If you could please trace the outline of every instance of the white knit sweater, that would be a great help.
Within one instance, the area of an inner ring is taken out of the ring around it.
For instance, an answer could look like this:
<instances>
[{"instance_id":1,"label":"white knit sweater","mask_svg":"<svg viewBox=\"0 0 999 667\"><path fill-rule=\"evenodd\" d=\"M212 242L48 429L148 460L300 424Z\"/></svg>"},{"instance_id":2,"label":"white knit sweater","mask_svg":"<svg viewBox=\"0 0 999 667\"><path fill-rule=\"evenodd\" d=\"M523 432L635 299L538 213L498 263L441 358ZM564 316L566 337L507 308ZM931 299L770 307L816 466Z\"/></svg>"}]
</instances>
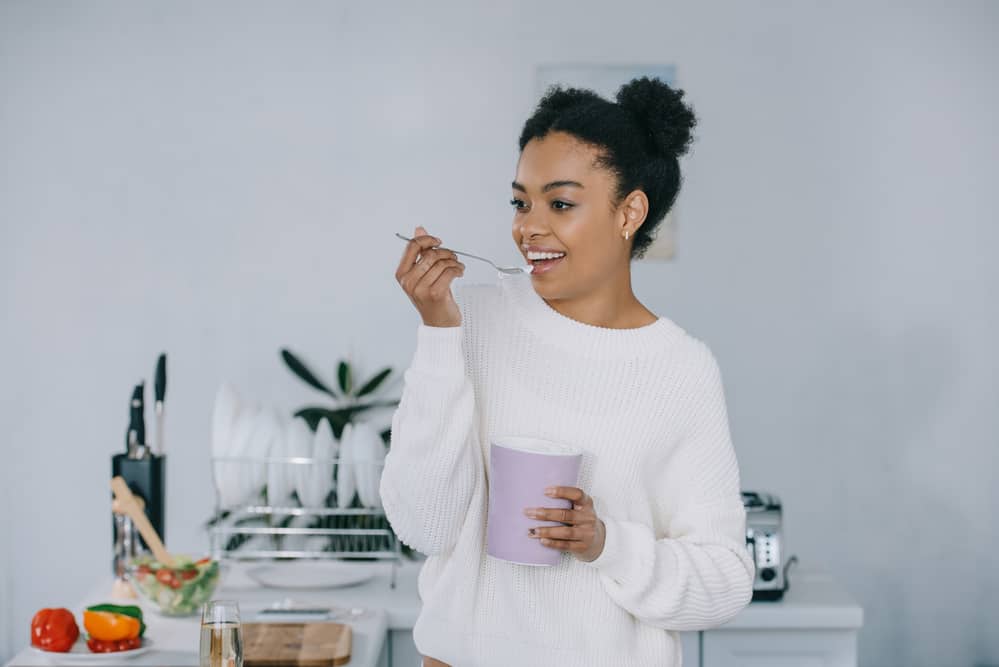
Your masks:
<instances>
[{"instance_id":1,"label":"white knit sweater","mask_svg":"<svg viewBox=\"0 0 999 667\"><path fill-rule=\"evenodd\" d=\"M681 649L677 632L715 627L733 618L751 600L754 566L745 545L745 513L719 368L708 346L665 317L640 328L610 329L582 323L558 313L534 291L530 276L502 276L497 285L452 285L462 318L461 327L418 326L416 349L392 423L391 442L380 486L385 513L400 540L428 556L417 579L422 608L413 632L419 652L458 667L514 666L680 667ZM490 439L504 435L527 435L570 443L583 449L579 486L593 498L596 511L607 527L601 556L587 564L564 552L557 567L535 567L509 563L486 555L487 488Z\"/></svg>"}]
</instances>

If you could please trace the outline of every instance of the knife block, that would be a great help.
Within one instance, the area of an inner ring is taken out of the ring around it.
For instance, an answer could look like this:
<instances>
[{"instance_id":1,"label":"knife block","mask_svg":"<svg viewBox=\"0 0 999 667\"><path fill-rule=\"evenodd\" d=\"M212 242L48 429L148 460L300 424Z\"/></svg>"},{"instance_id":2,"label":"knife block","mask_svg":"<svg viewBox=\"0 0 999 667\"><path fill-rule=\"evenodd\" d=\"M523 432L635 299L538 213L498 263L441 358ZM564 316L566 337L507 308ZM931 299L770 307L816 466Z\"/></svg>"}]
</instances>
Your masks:
<instances>
[{"instance_id":1,"label":"knife block","mask_svg":"<svg viewBox=\"0 0 999 667\"><path fill-rule=\"evenodd\" d=\"M165 529L165 455L153 455L145 459L129 459L126 454L117 454L112 457L112 477L121 476L128 485L133 494L142 498L145 504L144 510L152 525L164 542L166 542ZM119 521L115 520L112 512L112 548L119 543ZM149 548L135 530L134 539L138 541L145 550L149 552ZM123 555L115 553L113 568L117 575L119 568L118 558Z\"/></svg>"}]
</instances>

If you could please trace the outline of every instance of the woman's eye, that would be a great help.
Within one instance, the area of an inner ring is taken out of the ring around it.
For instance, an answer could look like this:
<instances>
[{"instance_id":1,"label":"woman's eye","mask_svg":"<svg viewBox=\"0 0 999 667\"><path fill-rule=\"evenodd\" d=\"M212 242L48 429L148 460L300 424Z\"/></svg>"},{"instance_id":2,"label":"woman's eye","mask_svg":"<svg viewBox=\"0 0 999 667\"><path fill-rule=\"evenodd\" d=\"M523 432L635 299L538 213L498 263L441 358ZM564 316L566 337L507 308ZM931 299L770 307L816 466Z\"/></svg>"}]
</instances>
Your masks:
<instances>
[{"instance_id":1,"label":"woman's eye","mask_svg":"<svg viewBox=\"0 0 999 667\"><path fill-rule=\"evenodd\" d=\"M566 210L572 207L573 205L563 201L559 200L555 200L552 204L557 210Z\"/></svg>"},{"instance_id":2,"label":"woman's eye","mask_svg":"<svg viewBox=\"0 0 999 667\"><path fill-rule=\"evenodd\" d=\"M519 209L523 208L524 203L521 199L514 198L510 200L510 203L514 208Z\"/></svg>"}]
</instances>

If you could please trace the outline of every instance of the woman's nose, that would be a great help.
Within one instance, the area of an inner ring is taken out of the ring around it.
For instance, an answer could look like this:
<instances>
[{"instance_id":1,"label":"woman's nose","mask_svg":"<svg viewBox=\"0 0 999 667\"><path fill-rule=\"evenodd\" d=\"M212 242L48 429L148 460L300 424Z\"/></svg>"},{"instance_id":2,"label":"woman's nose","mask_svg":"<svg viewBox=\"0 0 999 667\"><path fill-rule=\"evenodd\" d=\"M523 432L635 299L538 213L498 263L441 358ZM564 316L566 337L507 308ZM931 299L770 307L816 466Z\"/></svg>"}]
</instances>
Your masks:
<instances>
[{"instance_id":1,"label":"woman's nose","mask_svg":"<svg viewBox=\"0 0 999 667\"><path fill-rule=\"evenodd\" d=\"M519 221L520 227L519 231L522 239L527 243L532 238L541 237L548 233L549 229L547 224L542 215L535 214L531 212L526 212Z\"/></svg>"}]
</instances>

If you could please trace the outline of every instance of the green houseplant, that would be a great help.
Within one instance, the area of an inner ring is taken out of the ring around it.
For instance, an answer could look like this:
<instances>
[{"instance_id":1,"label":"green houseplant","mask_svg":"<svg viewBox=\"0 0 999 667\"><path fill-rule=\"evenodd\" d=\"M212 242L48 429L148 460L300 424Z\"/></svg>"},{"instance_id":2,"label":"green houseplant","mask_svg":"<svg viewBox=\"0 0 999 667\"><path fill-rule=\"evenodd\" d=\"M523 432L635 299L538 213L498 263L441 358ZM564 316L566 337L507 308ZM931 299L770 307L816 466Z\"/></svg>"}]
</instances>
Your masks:
<instances>
[{"instance_id":1,"label":"green houseplant","mask_svg":"<svg viewBox=\"0 0 999 667\"><path fill-rule=\"evenodd\" d=\"M376 400L372 397L392 371L390 367L384 368L361 385L354 384L352 368L347 360L340 360L337 370L337 391L325 383L294 354L289 349L281 349L282 360L294 374L313 388L333 399L337 403L333 406L310 406L304 407L295 412L295 416L304 418L314 432L323 418L328 420L337 439L341 437L344 427L360 414L373 408L398 406L398 400ZM381 432L381 437L388 446L390 440L390 428Z\"/></svg>"}]
</instances>

